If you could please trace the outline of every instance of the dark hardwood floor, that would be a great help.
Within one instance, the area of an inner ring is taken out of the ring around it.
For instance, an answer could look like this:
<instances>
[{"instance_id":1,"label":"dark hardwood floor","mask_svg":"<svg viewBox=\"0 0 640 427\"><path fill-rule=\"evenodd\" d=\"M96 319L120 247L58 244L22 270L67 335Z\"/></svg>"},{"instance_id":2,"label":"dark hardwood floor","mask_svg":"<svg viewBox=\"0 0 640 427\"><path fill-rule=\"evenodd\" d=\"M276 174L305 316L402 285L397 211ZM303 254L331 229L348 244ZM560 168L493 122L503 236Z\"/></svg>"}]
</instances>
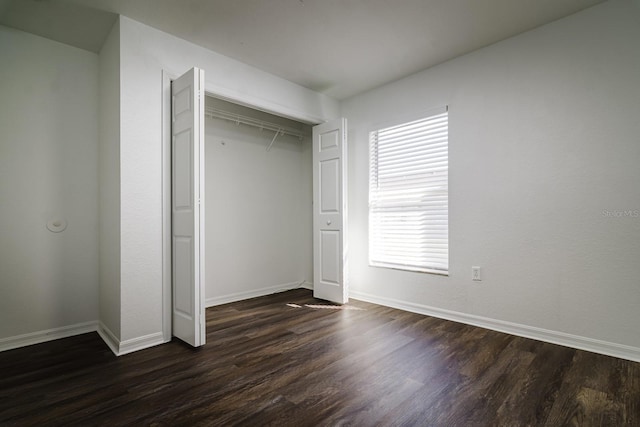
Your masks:
<instances>
[{"instance_id":1,"label":"dark hardwood floor","mask_svg":"<svg viewBox=\"0 0 640 427\"><path fill-rule=\"evenodd\" d=\"M194 350L177 341L117 358L95 333L84 335L0 353L0 424L26 426L110 425L174 425L387 426L640 426L640 364L356 301L340 309L308 307L304 304L323 304L302 289L207 309L207 346Z\"/></svg>"}]
</instances>

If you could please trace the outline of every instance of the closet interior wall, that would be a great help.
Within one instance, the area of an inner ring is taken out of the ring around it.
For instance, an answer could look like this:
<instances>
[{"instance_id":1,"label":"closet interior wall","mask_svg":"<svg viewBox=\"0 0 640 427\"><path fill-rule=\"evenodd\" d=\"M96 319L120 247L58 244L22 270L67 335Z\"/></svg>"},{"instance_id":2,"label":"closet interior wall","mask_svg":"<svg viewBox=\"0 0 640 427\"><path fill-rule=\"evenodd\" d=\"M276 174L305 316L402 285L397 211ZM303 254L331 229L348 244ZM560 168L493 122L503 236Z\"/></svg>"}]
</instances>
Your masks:
<instances>
[{"instance_id":1,"label":"closet interior wall","mask_svg":"<svg viewBox=\"0 0 640 427\"><path fill-rule=\"evenodd\" d=\"M274 131L208 115L205 121L205 221L206 305L211 306L272 293L277 291L312 284L312 172L311 127L307 125L207 96L205 104L207 110L215 109L290 128L300 129L305 136L301 138L280 134L274 139Z\"/></svg>"}]
</instances>

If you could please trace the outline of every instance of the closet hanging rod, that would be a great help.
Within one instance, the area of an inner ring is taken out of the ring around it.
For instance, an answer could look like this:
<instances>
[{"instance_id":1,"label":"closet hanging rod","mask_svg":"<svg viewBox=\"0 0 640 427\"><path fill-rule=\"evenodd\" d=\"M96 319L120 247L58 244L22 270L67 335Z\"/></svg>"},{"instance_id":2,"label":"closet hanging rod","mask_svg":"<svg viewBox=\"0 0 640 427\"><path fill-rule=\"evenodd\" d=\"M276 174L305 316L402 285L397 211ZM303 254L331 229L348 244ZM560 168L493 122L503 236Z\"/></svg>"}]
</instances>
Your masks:
<instances>
[{"instance_id":1,"label":"closet hanging rod","mask_svg":"<svg viewBox=\"0 0 640 427\"><path fill-rule=\"evenodd\" d=\"M302 140L303 138L307 136L303 131L290 127L276 124L229 112L211 107L205 107L205 116L215 118L226 120L240 124L240 123L258 128L262 130L269 130L281 135L285 134L296 137Z\"/></svg>"}]
</instances>

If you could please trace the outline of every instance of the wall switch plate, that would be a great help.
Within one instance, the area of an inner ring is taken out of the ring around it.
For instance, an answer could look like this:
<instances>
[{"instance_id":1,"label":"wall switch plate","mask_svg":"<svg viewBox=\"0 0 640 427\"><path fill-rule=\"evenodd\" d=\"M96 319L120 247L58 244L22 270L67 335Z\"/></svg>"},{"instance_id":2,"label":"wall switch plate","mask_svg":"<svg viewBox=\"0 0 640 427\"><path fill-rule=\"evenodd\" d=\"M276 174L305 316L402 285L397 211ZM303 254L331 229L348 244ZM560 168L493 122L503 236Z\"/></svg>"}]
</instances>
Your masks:
<instances>
[{"instance_id":1,"label":"wall switch plate","mask_svg":"<svg viewBox=\"0 0 640 427\"><path fill-rule=\"evenodd\" d=\"M475 281L482 281L481 271L481 267L477 266L472 266L472 280Z\"/></svg>"}]
</instances>

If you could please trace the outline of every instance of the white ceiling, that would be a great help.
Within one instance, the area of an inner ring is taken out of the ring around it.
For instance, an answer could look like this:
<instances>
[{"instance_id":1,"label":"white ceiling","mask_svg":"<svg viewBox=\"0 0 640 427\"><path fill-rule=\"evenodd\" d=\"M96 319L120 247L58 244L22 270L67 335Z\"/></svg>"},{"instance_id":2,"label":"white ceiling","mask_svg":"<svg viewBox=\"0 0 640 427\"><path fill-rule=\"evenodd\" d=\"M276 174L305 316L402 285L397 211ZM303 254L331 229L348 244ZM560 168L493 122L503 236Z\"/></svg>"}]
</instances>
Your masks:
<instances>
[{"instance_id":1,"label":"white ceiling","mask_svg":"<svg viewBox=\"0 0 640 427\"><path fill-rule=\"evenodd\" d=\"M335 98L342 99L414 73L447 60L561 18L598 3L603 0L0 0L0 23L28 31L97 53L118 13Z\"/></svg>"}]
</instances>

